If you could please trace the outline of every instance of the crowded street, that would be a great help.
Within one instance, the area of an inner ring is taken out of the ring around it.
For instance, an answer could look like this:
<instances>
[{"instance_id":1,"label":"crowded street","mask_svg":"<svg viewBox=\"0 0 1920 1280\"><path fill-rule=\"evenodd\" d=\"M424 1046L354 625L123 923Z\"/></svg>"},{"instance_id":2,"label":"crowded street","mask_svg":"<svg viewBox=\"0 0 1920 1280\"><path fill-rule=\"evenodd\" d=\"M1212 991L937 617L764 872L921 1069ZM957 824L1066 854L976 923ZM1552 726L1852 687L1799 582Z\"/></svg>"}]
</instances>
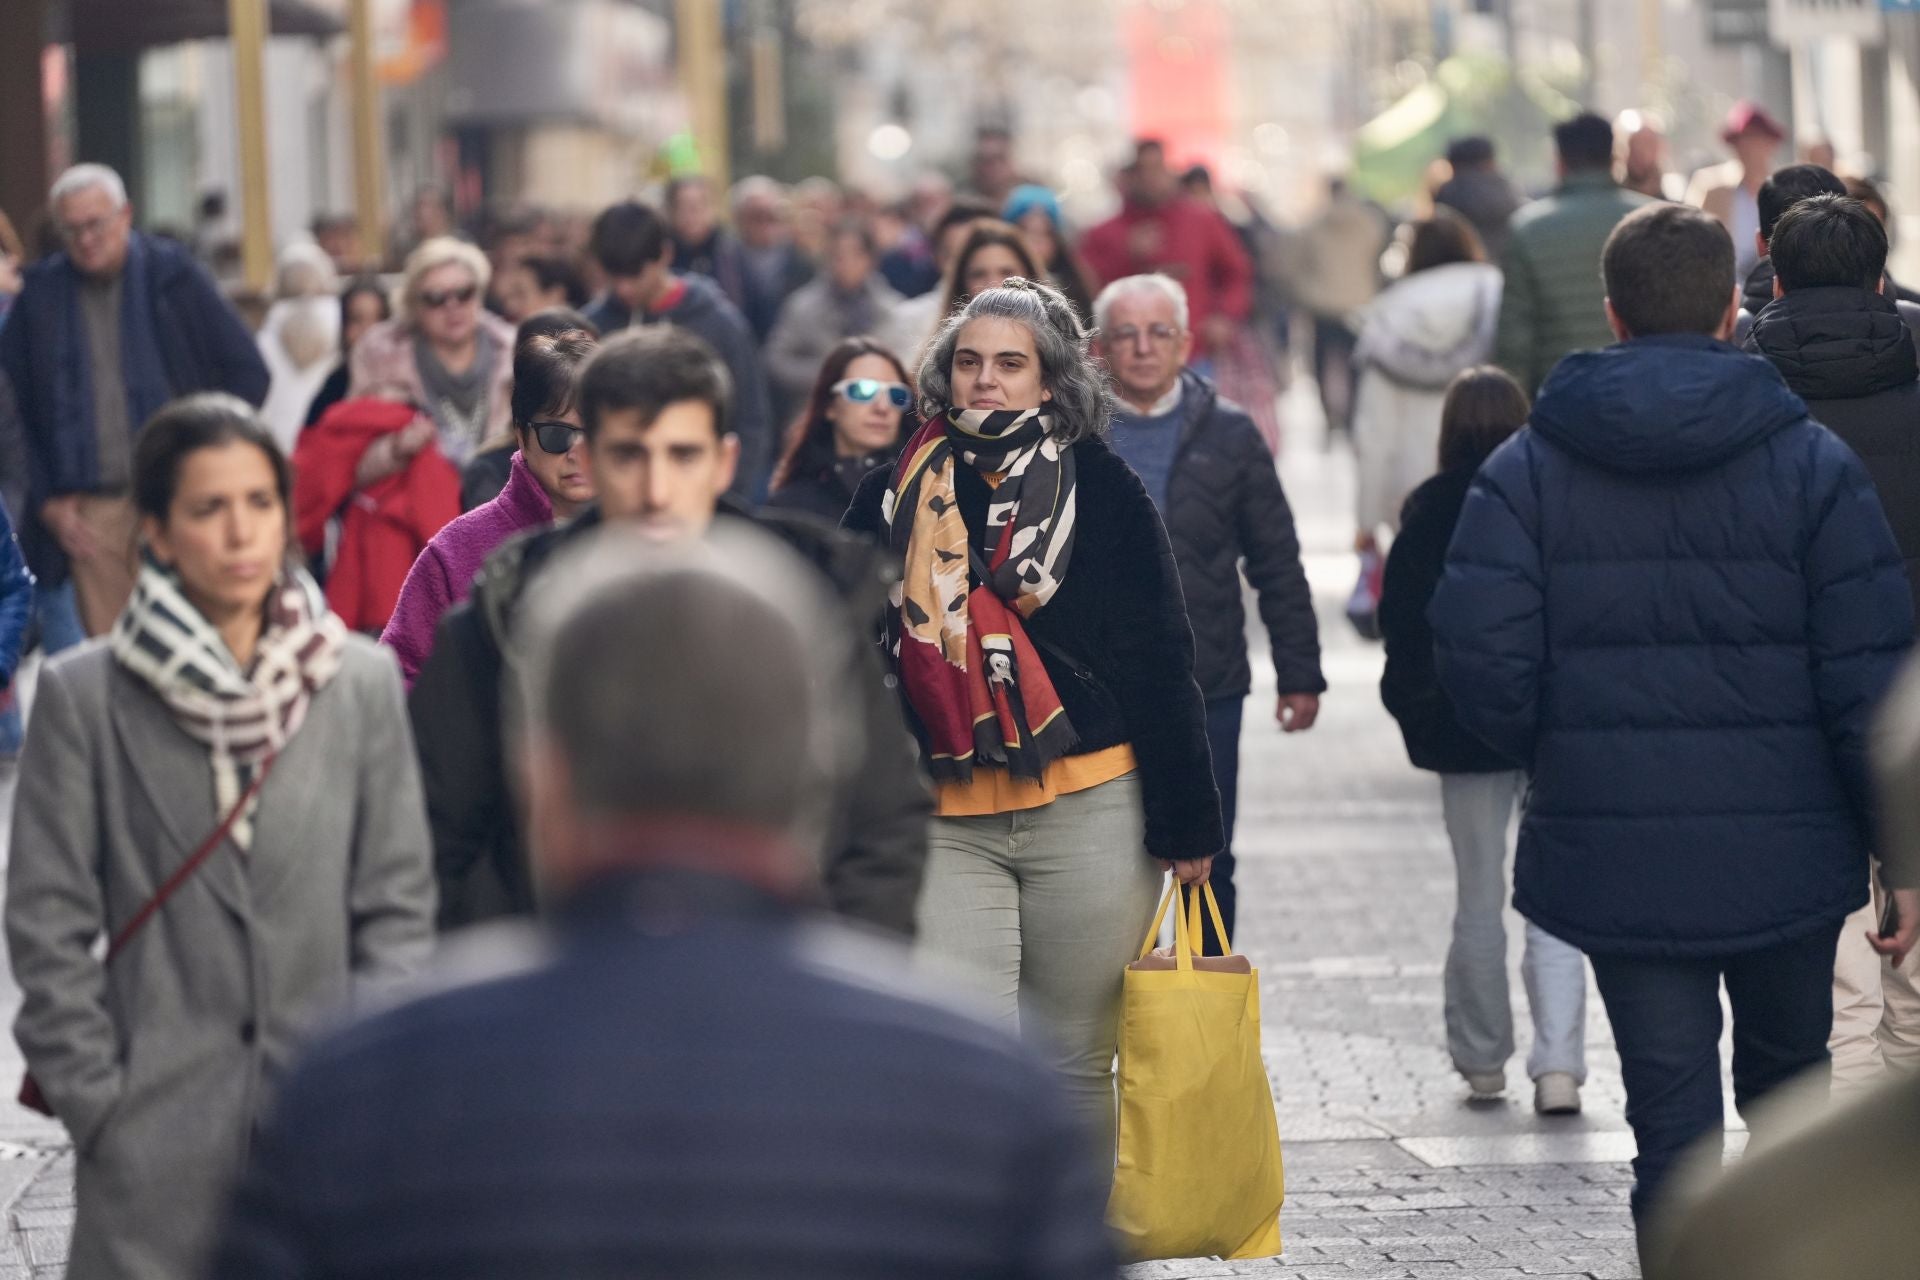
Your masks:
<instances>
[{"instance_id":1,"label":"crowded street","mask_svg":"<svg viewBox=\"0 0 1920 1280\"><path fill-rule=\"evenodd\" d=\"M1258 960L1262 979L1263 1053L1274 1087L1287 1172L1284 1267L1304 1280L1559 1276L1617 1280L1638 1276L1626 1201L1632 1145L1604 1015L1593 1000L1588 1029L1593 1065L1580 1117L1538 1118L1519 1096L1491 1106L1466 1104L1439 1034L1447 917L1432 905L1451 894L1452 876L1433 780L1409 768L1394 725L1379 704L1380 649L1357 638L1340 613L1354 574L1350 540L1353 463L1344 446L1323 452L1321 419L1309 383L1299 383L1281 408L1291 444L1283 478L1296 503L1306 564L1326 635L1329 690L1322 720L1309 739L1289 738L1251 721L1243 732L1243 926L1236 945ZM60 1275L72 1219L72 1161L57 1125L9 1104L0 1109L0 1199L10 1204L11 1247L0 1255L0 1280ZM1171 1280L1272 1272L1275 1261L1178 1260L1139 1264L1127 1276ZM0 1044L0 1071L19 1069L18 1053ZM1270 672L1254 697L1271 692Z\"/></svg>"},{"instance_id":2,"label":"crowded street","mask_svg":"<svg viewBox=\"0 0 1920 1280\"><path fill-rule=\"evenodd\" d=\"M1920 0L991 0L938 10L903 0L0 0L0 1280L1515 1280L1920 1280L1920 148Z\"/></svg>"}]
</instances>

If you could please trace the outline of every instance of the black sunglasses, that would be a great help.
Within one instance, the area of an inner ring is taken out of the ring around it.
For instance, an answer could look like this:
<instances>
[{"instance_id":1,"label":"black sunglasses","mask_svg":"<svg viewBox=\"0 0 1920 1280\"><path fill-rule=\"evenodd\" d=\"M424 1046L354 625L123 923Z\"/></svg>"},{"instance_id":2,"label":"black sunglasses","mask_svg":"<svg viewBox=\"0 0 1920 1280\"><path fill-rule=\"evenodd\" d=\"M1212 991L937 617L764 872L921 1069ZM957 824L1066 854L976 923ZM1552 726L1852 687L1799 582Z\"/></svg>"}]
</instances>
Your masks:
<instances>
[{"instance_id":1,"label":"black sunglasses","mask_svg":"<svg viewBox=\"0 0 1920 1280\"><path fill-rule=\"evenodd\" d=\"M532 420L523 424L524 429L532 432L540 447L544 452L555 455L563 455L569 452L577 440L585 435L583 428L558 420Z\"/></svg>"},{"instance_id":2,"label":"black sunglasses","mask_svg":"<svg viewBox=\"0 0 1920 1280\"><path fill-rule=\"evenodd\" d=\"M474 301L478 295L478 288L474 285L466 285L454 289L442 291L422 290L418 296L423 307L430 310L438 310L450 304L465 305Z\"/></svg>"}]
</instances>

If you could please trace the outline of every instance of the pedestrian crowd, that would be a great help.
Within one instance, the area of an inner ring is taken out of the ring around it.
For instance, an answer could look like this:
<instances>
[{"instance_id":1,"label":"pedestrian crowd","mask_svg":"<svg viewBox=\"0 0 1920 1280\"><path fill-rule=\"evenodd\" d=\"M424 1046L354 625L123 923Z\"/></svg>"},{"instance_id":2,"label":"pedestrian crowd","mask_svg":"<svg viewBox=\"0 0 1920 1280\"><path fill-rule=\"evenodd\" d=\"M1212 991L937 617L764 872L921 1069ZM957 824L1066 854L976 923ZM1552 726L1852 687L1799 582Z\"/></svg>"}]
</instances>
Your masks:
<instances>
[{"instance_id":1,"label":"pedestrian crowd","mask_svg":"<svg viewBox=\"0 0 1920 1280\"><path fill-rule=\"evenodd\" d=\"M32 639L46 655L20 749L4 916L31 1104L59 1117L77 1148L74 1277L785 1274L1069 1277L1113 1274L1116 1244L1102 1222L1115 1178L1153 1165L1126 1079L1134 970L1241 976L1233 847L1251 661L1247 590L1266 630L1279 732L1310 732L1328 684L1294 517L1275 464L1290 309L1298 310L1328 421L1358 459L1356 620L1386 643L1382 699L1438 790L1458 878L1441 1032L1471 1102L1500 1098L1516 1043L1503 917L1513 827L1535 1110L1550 1118L1581 1110L1589 970L1615 1033L1638 1150L1632 1206L1649 1274L1708 1275L1689 1259L1755 1249L1740 1204L1832 1192L1786 1153L1858 1154L1776 1118L1789 1082L1863 1099L1912 1131L1920 1096L1920 668L1905 673L1920 555L1920 314L1889 277L1885 200L1815 164L1771 168L1780 128L1749 103L1727 121L1735 168L1671 203L1656 131L1582 114L1555 127L1556 189L1525 201L1483 137L1455 141L1430 206L1399 228L1344 184L1294 237L1145 138L1117 176L1120 212L1077 235L1051 189L1022 179L1003 131L981 131L968 192L929 180L892 206L831 184L684 178L583 221L528 214L468 241L426 192L393 281L373 275L337 222L284 252L256 335L186 248L142 231L112 170L77 165L49 193L61 248L28 267L0 325L0 686ZM1686 1152L1721 1137L1722 984L1733 1013L1734 1098L1755 1140L1724 1181L1688 1176ZM1179 919L1167 957L1139 939L1171 893ZM1268 1241L1276 1203L1217 1242Z\"/></svg>"}]
</instances>

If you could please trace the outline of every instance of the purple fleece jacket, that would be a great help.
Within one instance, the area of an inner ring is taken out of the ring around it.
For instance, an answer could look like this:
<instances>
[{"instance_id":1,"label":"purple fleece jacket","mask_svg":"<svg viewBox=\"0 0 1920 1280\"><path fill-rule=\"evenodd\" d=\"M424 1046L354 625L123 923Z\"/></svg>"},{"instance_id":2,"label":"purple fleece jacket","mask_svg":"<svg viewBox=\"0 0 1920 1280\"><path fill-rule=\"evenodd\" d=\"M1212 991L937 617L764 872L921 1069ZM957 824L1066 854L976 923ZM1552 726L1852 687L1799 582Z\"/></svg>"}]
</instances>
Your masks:
<instances>
[{"instance_id":1,"label":"purple fleece jacket","mask_svg":"<svg viewBox=\"0 0 1920 1280\"><path fill-rule=\"evenodd\" d=\"M517 451L512 457L509 481L498 497L456 518L431 539L410 570L380 641L396 651L409 691L430 654L442 614L468 597L476 576L488 556L517 532L548 526L555 520L551 502Z\"/></svg>"}]
</instances>

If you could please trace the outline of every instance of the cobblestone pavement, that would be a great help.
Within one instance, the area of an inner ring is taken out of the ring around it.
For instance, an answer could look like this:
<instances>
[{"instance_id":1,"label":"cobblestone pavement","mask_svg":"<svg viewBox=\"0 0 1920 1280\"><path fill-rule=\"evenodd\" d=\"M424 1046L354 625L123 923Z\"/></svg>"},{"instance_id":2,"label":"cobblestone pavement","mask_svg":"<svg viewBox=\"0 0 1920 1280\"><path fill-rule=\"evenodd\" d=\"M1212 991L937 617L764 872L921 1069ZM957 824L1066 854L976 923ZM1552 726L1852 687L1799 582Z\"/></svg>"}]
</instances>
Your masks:
<instances>
[{"instance_id":1,"label":"cobblestone pavement","mask_svg":"<svg viewBox=\"0 0 1920 1280\"><path fill-rule=\"evenodd\" d=\"M1434 779L1411 770L1377 696L1380 651L1357 640L1340 612L1356 571L1350 551L1351 471L1342 453L1322 454L1311 439L1294 442L1285 469L1320 607L1331 687L1319 725L1306 736L1284 738L1271 723L1271 669L1250 702L1244 741L1239 839L1242 929L1236 944L1261 967L1265 1050L1274 1083L1288 1174L1283 1260L1154 1262L1128 1269L1129 1280L1160 1280L1287 1273L1302 1280L1575 1276L1603 1280L1637 1276L1626 1199L1632 1150L1611 1038L1596 995L1589 998L1589 1078L1582 1117L1546 1120L1534 1116L1523 1064L1528 1036L1522 1011L1507 1102L1470 1108L1445 1052L1441 1024L1441 965L1448 936L1453 883ZM8 1232L0 1237L0 1280L58 1275L71 1222L71 1163L55 1126L0 1103L0 1194ZM19 1061L9 1038L0 1036L0 1086L15 1080ZM1288 419L1298 423L1313 412L1296 394Z\"/></svg>"}]
</instances>

